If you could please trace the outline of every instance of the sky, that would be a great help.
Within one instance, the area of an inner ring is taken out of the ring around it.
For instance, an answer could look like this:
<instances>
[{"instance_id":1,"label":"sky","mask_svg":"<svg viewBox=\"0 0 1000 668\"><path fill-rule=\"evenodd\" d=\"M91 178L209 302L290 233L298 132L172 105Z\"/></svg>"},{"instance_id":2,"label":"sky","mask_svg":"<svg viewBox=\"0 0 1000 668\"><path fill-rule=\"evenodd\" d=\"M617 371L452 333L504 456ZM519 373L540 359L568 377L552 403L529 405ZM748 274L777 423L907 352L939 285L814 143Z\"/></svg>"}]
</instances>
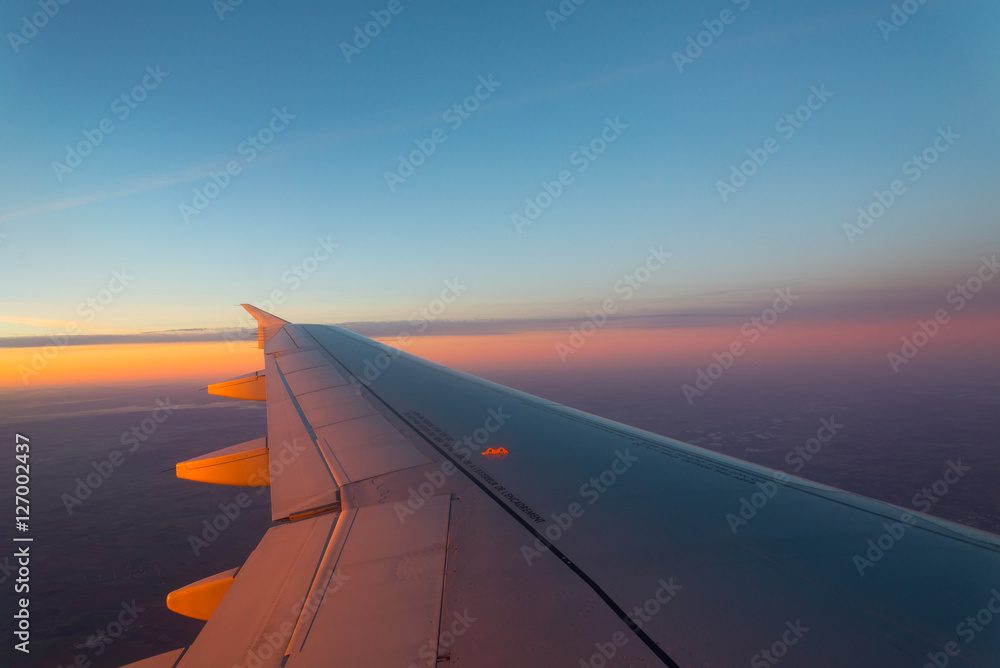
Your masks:
<instances>
[{"instance_id":1,"label":"sky","mask_svg":"<svg viewBox=\"0 0 1000 668\"><path fill-rule=\"evenodd\" d=\"M725 327L730 340L747 318L763 313L779 290L793 290L797 301L783 321L801 321L801 342L824 323L862 333L882 321L879 355L942 307L985 346L999 321L996 285L986 281L961 315L948 300L949 292L984 270L1000 245L997 178L1000 45L994 37L1000 7L986 1L908 3L874 2L519 2L490 6L418 2L252 3L66 3L44 15L44 3L13 1L0 9L7 42L0 50L0 385L95 380L108 344L167 345L197 339L200 352L249 321L237 304L251 302L294 322L389 323L380 334L460 334L454 322L481 321L480 335L549 330L546 354L612 300L611 327ZM73 344L94 343L47 365L47 377L16 372L44 344L62 348L69 334ZM91 371L57 371L73 357ZM246 362L229 356L226 371Z\"/></svg>"},{"instance_id":2,"label":"sky","mask_svg":"<svg viewBox=\"0 0 1000 668\"><path fill-rule=\"evenodd\" d=\"M814 431L820 417L847 415L850 428L806 476L901 504L953 455L975 463L977 477L948 499L945 516L995 531L996 429L1000 325L1000 168L1000 4L992 0L544 0L485 3L372 0L329 2L11 0L0 7L0 422L46 444L36 500L57 546L71 538L106 572L131 558L135 531L174 536L176 549L148 557L179 585L242 562L260 534L230 532L238 543L195 563L183 535L232 490L184 486L164 472L175 461L263 434L262 412L218 405L200 387L263 368L253 322L238 304L251 303L292 322L337 324L435 361L575 407L773 467ZM48 549L52 636L53 653L72 655L106 613L77 601L117 601L119 588L161 607L168 586L158 580L84 583ZM90 519L69 519L58 496L108 452L154 398L171 396L210 410L181 411L87 509ZM174 498L150 525L142 498ZM109 529L102 511L111 507L120 525ZM116 540L87 542L95 531ZM41 652L33 665L55 665Z\"/></svg>"}]
</instances>

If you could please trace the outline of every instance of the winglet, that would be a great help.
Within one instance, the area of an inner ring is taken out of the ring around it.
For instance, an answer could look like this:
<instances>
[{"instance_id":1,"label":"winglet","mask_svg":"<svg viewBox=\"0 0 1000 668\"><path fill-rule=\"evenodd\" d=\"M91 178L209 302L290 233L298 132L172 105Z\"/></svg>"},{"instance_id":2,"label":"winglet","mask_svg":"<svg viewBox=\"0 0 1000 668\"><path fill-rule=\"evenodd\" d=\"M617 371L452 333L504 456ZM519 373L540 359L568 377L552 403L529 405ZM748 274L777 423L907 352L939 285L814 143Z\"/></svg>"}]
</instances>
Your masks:
<instances>
[{"instance_id":1,"label":"winglet","mask_svg":"<svg viewBox=\"0 0 1000 668\"><path fill-rule=\"evenodd\" d=\"M289 324L289 322L251 305L245 303L240 305L246 310L257 320L258 326L258 348L263 350L265 342L278 332L285 324Z\"/></svg>"}]
</instances>

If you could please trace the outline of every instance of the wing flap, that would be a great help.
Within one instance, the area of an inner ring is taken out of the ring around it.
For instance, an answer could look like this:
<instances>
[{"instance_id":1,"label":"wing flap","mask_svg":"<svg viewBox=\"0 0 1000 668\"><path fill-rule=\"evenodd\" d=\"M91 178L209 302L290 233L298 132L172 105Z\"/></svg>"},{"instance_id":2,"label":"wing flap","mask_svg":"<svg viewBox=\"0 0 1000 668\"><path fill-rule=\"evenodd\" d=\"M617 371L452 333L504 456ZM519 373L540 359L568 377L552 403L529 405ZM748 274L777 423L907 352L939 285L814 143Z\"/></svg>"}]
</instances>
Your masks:
<instances>
[{"instance_id":1,"label":"wing flap","mask_svg":"<svg viewBox=\"0 0 1000 668\"><path fill-rule=\"evenodd\" d=\"M415 652L439 634L451 498L447 495L429 498L421 512L402 525L392 505L372 505L319 516L270 529L244 565L226 595L179 666L239 666L267 668L329 665L332 656L338 665L430 665Z\"/></svg>"},{"instance_id":2,"label":"wing flap","mask_svg":"<svg viewBox=\"0 0 1000 668\"><path fill-rule=\"evenodd\" d=\"M451 500L448 495L429 498L421 511L401 524L392 505L373 505L360 508L336 568L336 590L329 590L297 652L291 655L286 665L290 668L318 666L335 656L338 666L382 666L435 665L425 656L418 656L419 649L438 637ZM436 654L437 645L427 648Z\"/></svg>"},{"instance_id":3,"label":"wing flap","mask_svg":"<svg viewBox=\"0 0 1000 668\"><path fill-rule=\"evenodd\" d=\"M256 666L260 668L280 666L288 641L301 616L306 595L317 576L321 558L331 541L337 514L330 513L283 525L269 529L260 543L241 568L228 592L182 660L179 665L196 667L219 666Z\"/></svg>"}]
</instances>

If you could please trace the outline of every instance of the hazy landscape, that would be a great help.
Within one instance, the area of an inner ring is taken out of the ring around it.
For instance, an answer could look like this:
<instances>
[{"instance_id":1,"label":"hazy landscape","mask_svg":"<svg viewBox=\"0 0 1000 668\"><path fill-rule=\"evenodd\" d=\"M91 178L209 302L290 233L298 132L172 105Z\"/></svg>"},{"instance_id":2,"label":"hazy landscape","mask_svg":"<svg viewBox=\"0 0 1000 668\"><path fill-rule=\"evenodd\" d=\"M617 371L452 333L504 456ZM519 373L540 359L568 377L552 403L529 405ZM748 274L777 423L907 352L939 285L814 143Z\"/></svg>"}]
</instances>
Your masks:
<instances>
[{"instance_id":1,"label":"hazy landscape","mask_svg":"<svg viewBox=\"0 0 1000 668\"><path fill-rule=\"evenodd\" d=\"M32 443L32 654L18 666L68 666L82 654L96 667L119 665L191 643L203 624L167 611L164 598L170 590L243 563L270 523L269 493L250 491L252 504L196 556L188 538L202 534L204 521L220 513L219 504L230 504L241 489L178 480L172 471L174 463L231 444L265 435L264 405L218 399L187 385L4 390L0 396L0 420L9 441L15 431L29 435ZM844 427L796 472L801 476L911 508L918 492L940 478L950 459L972 469L932 507L933 514L1000 534L997 481L1000 476L1000 425L995 418L1000 402L1000 383L909 384L846 382L809 384L751 369L732 376L692 407L678 393L679 378L688 371L663 369L598 371L568 367L557 373L514 369L492 374L492 379L589 412L795 474L785 457L816 434L822 419L833 419ZM77 495L78 480L96 471L115 449L125 460L69 514L64 495ZM159 400L178 406L132 453L121 444L122 435L151 416ZM109 626L134 599L138 615L117 640L108 635ZM10 561L0 561L9 580ZM2 476L12 475L5 457ZM11 486L4 484L5 496L10 501Z\"/></svg>"}]
</instances>

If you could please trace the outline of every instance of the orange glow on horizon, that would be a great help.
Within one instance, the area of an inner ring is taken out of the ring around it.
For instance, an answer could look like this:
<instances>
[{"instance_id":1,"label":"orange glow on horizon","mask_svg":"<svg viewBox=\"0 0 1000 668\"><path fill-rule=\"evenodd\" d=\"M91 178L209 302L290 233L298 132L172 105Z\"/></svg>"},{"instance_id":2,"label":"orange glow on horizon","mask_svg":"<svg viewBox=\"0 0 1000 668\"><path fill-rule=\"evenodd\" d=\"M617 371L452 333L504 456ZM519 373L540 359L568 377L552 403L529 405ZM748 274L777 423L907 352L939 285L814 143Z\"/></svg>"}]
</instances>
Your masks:
<instances>
[{"instance_id":1,"label":"orange glow on horizon","mask_svg":"<svg viewBox=\"0 0 1000 668\"><path fill-rule=\"evenodd\" d=\"M123 384L156 381L196 380L210 382L220 381L263 368L263 353L257 347L255 341L235 343L217 342L88 345L38 348L0 348L0 387L23 387L73 385Z\"/></svg>"},{"instance_id":2,"label":"orange glow on horizon","mask_svg":"<svg viewBox=\"0 0 1000 668\"><path fill-rule=\"evenodd\" d=\"M738 340L746 348L739 364L835 364L846 363L885 364L888 351L899 350L902 338L919 330L915 319L900 319L871 322L779 322L753 342L735 325L681 328L618 329L610 327L574 337L569 330L523 332L503 334L430 336L415 337L404 344L394 338L380 338L383 343L438 363L474 374L502 370L529 369L541 371L571 367L598 369L635 369L672 366L700 367L712 361L712 353L722 353ZM97 384L121 384L164 381L219 382L263 368L263 355L253 340L236 344L217 342L91 345L38 348L0 348L0 387L22 387ZM989 315L960 314L943 326L928 347L927 356L996 357L995 334L1000 330L1000 318Z\"/></svg>"}]
</instances>

